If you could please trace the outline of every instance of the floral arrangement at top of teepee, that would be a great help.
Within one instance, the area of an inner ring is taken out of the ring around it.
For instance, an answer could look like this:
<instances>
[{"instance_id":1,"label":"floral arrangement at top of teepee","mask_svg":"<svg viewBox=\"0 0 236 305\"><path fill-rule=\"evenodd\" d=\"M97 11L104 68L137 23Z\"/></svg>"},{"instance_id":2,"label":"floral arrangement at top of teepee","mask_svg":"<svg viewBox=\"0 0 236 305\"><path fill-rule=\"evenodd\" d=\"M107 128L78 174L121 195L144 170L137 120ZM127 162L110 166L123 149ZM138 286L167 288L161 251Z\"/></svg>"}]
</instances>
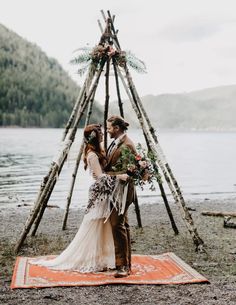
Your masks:
<instances>
[{"instance_id":1,"label":"floral arrangement at top of teepee","mask_svg":"<svg viewBox=\"0 0 236 305\"><path fill-rule=\"evenodd\" d=\"M108 43L98 44L95 48L84 47L80 48L75 51L76 53L75 57L69 63L80 66L77 71L80 76L84 74L90 65L91 64L99 65L104 57L110 58L114 58L117 64L121 67L125 67L126 64L137 72L140 73L146 73L146 68L145 63L136 57L132 52L128 51L124 51L118 50Z\"/></svg>"}]
</instances>

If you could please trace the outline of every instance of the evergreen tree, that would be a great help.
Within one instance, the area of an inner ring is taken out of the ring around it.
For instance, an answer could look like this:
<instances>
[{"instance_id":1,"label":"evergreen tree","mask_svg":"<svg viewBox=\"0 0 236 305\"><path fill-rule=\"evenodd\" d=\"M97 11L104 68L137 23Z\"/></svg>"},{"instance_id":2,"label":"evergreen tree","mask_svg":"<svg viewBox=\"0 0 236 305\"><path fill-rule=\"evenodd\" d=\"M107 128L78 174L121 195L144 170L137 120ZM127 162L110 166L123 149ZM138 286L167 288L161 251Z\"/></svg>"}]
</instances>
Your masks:
<instances>
[{"instance_id":1,"label":"evergreen tree","mask_svg":"<svg viewBox=\"0 0 236 305\"><path fill-rule=\"evenodd\" d=\"M56 60L48 57L39 47L27 41L0 24L0 126L4 126L15 125L25 127L30 127L34 126L43 127L63 127L69 117L80 89L62 68ZM101 110L95 105L93 109L93 116L92 121L100 122L101 114Z\"/></svg>"}]
</instances>

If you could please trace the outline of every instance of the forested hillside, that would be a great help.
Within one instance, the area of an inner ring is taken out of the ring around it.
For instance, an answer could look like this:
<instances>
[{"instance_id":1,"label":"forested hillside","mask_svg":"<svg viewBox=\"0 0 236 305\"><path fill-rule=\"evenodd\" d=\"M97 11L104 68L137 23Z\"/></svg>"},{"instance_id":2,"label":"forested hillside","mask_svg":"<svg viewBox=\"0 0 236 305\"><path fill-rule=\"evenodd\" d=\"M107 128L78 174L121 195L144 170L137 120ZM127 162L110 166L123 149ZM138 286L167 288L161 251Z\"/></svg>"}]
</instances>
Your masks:
<instances>
[{"instance_id":1,"label":"forested hillside","mask_svg":"<svg viewBox=\"0 0 236 305\"><path fill-rule=\"evenodd\" d=\"M0 126L4 126L15 125L25 127L39 126L40 127L62 127L68 119L75 101L79 92L79 88L75 83L62 68L56 60L48 57L39 47L25 40L15 33L9 30L4 26L0 24ZM95 105L93 119L97 121L101 113Z\"/></svg>"}]
</instances>

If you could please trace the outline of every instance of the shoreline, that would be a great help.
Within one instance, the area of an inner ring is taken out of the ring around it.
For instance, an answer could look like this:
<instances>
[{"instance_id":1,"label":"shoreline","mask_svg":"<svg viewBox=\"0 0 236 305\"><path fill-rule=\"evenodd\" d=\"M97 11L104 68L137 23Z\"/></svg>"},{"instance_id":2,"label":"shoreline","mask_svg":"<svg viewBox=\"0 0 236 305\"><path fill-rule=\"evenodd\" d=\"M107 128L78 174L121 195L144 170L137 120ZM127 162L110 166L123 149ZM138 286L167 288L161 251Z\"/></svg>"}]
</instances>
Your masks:
<instances>
[{"instance_id":1,"label":"shoreline","mask_svg":"<svg viewBox=\"0 0 236 305\"><path fill-rule=\"evenodd\" d=\"M78 304L78 300L84 304L164 304L171 305L188 304L221 305L226 304L235 305L236 293L236 230L223 228L223 218L204 216L200 213L205 210L236 211L236 198L232 199L198 200L187 201L187 206L189 207L200 237L204 240L207 253L196 253L192 239L180 215L180 211L176 205L171 203L171 209L180 233L176 237L172 230L165 207L159 199L159 204L142 204L140 207L143 229L138 228L133 204L129 209L129 222L131 227L132 253L139 254L160 254L166 252L173 252L209 280L211 284L197 284L156 286L152 285L119 285L91 287L64 287L40 289L17 289L12 291L9 287L13 268L15 261L15 257L12 250L17 239L29 214L30 207L12 208L5 208L0 211L0 267L1 271L0 278L0 303L12 305L23 304L48 304L55 299L59 305L67 304ZM82 220L84 209L74 209L70 211L68 222L68 228L65 232L61 230L64 209L48 208L46 211L36 237L28 237L19 255L24 256L37 256L47 254L58 254L65 248L75 235ZM47 301L49 294L52 299Z\"/></svg>"},{"instance_id":2,"label":"shoreline","mask_svg":"<svg viewBox=\"0 0 236 305\"><path fill-rule=\"evenodd\" d=\"M185 202L191 205L200 202L203 204L207 201L209 201L214 203L220 200L222 200L225 202L234 200L236 204L236 195L234 191L230 192L223 192L201 193L190 194L186 193L184 194ZM33 206L32 200L20 200L16 202L11 201L7 202L0 202L0 210L11 209L26 208L31 209ZM142 195L138 194L139 202L139 206L148 205L152 205L159 204L164 205L164 202L162 198L161 194L157 194L153 195L152 194ZM53 208L57 208L64 211L66 207L56 203L52 202L47 204L47 208L49 209ZM79 210L83 211L85 208L85 202L80 204L81 206L76 205L71 205L70 210ZM166 194L169 204L175 205L173 197L171 194ZM151 200L148 202L146 201Z\"/></svg>"},{"instance_id":3,"label":"shoreline","mask_svg":"<svg viewBox=\"0 0 236 305\"><path fill-rule=\"evenodd\" d=\"M234 133L236 132L236 128L229 128L223 129L225 128L220 129L214 128L203 128L205 129L192 127L186 128L177 127L175 128L169 128L167 127L161 128L157 126L156 127L157 130L158 128L158 132L203 132L222 133ZM1 129L60 129L64 130L66 128L64 127L54 127L30 126L23 126L13 125L5 126L1 125L0 128ZM140 126L138 125L136 126L131 126L130 129L133 130L141 130ZM83 126L82 126L78 128L83 130Z\"/></svg>"}]
</instances>

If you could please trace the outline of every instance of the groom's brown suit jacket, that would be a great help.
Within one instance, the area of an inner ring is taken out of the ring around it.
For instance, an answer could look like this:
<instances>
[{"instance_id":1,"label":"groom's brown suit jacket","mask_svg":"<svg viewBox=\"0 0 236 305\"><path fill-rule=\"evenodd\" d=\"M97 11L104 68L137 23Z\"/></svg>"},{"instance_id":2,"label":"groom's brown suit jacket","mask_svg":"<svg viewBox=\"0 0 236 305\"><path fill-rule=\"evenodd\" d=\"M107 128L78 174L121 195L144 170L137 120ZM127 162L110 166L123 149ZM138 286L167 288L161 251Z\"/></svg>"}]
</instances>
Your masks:
<instances>
[{"instance_id":1,"label":"groom's brown suit jacket","mask_svg":"<svg viewBox=\"0 0 236 305\"><path fill-rule=\"evenodd\" d=\"M115 166L119 159L121 155L121 150L123 145L124 146L128 147L131 151L131 152L135 154L136 152L134 144L130 138L126 135L124 135L117 147L113 149L109 157L108 158L107 165L105 169L106 173L113 175L118 173L112 169L113 166ZM133 182L129 182L128 192L127 195L126 206L128 209L128 207L134 200L134 186Z\"/></svg>"}]
</instances>

